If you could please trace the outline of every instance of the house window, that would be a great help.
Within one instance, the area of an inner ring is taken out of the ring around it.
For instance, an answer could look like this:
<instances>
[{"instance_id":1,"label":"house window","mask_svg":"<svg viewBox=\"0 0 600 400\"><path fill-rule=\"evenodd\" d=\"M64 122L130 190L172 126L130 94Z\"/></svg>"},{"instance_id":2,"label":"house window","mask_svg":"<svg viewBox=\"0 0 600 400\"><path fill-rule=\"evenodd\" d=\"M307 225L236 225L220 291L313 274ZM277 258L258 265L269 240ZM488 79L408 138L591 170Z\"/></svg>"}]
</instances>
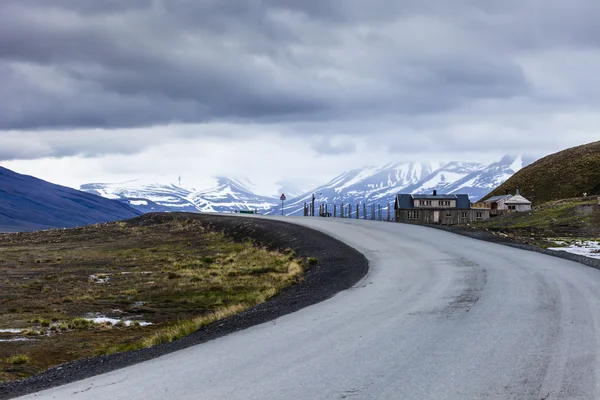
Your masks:
<instances>
[{"instance_id":1,"label":"house window","mask_svg":"<svg viewBox=\"0 0 600 400\"><path fill-rule=\"evenodd\" d=\"M511 205L507 207L509 208L507 209L512 210L516 210L516 206L512 205Z\"/></svg>"},{"instance_id":2,"label":"house window","mask_svg":"<svg viewBox=\"0 0 600 400\"><path fill-rule=\"evenodd\" d=\"M461 218L463 219L467 219L468 217L467 212L461 212Z\"/></svg>"},{"instance_id":3,"label":"house window","mask_svg":"<svg viewBox=\"0 0 600 400\"><path fill-rule=\"evenodd\" d=\"M421 200L420 203L421 206L431 206L432 203L431 200Z\"/></svg>"},{"instance_id":4,"label":"house window","mask_svg":"<svg viewBox=\"0 0 600 400\"><path fill-rule=\"evenodd\" d=\"M451 201L443 200L439 202L440 206L449 206L451 205Z\"/></svg>"},{"instance_id":5,"label":"house window","mask_svg":"<svg viewBox=\"0 0 600 400\"><path fill-rule=\"evenodd\" d=\"M417 211L408 211L408 219L413 220L418 219L419 217L419 212Z\"/></svg>"},{"instance_id":6,"label":"house window","mask_svg":"<svg viewBox=\"0 0 600 400\"><path fill-rule=\"evenodd\" d=\"M476 215L476 219L482 219L482 212L477 212Z\"/></svg>"},{"instance_id":7,"label":"house window","mask_svg":"<svg viewBox=\"0 0 600 400\"><path fill-rule=\"evenodd\" d=\"M446 212L446 217L448 218L452 217L452 214L450 212Z\"/></svg>"}]
</instances>

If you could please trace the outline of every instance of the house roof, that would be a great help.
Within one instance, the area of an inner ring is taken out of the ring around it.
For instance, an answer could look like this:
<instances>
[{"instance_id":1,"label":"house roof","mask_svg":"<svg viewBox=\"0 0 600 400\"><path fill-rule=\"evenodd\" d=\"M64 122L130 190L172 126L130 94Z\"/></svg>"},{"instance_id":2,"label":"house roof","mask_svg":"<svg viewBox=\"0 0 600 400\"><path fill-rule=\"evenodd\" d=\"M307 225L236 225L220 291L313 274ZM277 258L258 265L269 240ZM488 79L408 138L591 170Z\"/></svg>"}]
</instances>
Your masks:
<instances>
[{"instance_id":1,"label":"house roof","mask_svg":"<svg viewBox=\"0 0 600 400\"><path fill-rule=\"evenodd\" d=\"M414 194L411 196L415 199L437 200L439 199L446 200L452 200L456 199L457 195L451 194L441 194L437 195L427 194Z\"/></svg>"},{"instance_id":2,"label":"house roof","mask_svg":"<svg viewBox=\"0 0 600 400\"><path fill-rule=\"evenodd\" d=\"M512 196L509 200L505 201L505 204L532 204L531 201L527 200L527 199L520 195L514 195L516 196Z\"/></svg>"},{"instance_id":3,"label":"house roof","mask_svg":"<svg viewBox=\"0 0 600 400\"><path fill-rule=\"evenodd\" d=\"M513 197L513 196L509 194L507 195L494 196L484 201L485 202L497 202L501 200Z\"/></svg>"}]
</instances>

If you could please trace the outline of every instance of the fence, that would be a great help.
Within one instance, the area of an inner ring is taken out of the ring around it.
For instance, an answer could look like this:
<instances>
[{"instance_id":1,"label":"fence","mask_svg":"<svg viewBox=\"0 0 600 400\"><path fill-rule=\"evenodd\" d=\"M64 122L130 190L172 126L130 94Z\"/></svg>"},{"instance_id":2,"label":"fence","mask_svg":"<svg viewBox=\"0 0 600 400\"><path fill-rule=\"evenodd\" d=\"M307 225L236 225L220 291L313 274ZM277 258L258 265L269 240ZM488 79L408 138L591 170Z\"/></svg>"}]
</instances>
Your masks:
<instances>
[{"instance_id":1,"label":"fence","mask_svg":"<svg viewBox=\"0 0 600 400\"><path fill-rule=\"evenodd\" d=\"M319 203L321 204L304 203L304 216L317 216L331 218L361 219L365 220L382 221L395 221L394 203L380 204L368 204L364 203L356 204L347 204L343 203L339 204Z\"/></svg>"}]
</instances>

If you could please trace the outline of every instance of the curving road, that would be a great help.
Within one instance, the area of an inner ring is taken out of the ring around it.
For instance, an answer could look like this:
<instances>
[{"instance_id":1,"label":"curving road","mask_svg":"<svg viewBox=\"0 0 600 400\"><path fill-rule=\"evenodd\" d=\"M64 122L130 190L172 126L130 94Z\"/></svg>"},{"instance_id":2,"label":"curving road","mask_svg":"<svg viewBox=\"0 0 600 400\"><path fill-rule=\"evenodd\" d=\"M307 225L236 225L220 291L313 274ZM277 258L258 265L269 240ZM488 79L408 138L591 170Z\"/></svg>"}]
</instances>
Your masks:
<instances>
[{"instance_id":1,"label":"curving road","mask_svg":"<svg viewBox=\"0 0 600 400\"><path fill-rule=\"evenodd\" d=\"M352 289L338 294L334 298L265 324L147 362L26 397L43 399L316 399L600 399L600 271L562 259L476 240L425 227L366 221L287 218L292 222L318 229L340 239L364 253L370 261L371 269L367 277Z\"/></svg>"}]
</instances>

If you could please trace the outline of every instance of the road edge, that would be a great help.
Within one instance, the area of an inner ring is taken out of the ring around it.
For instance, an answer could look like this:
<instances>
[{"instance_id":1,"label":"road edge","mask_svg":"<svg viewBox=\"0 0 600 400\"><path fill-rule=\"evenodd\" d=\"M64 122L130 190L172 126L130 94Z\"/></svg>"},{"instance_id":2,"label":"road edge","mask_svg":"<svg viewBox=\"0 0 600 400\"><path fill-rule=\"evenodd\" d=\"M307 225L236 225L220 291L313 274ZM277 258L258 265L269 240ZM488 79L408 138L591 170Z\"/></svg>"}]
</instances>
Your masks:
<instances>
[{"instance_id":1,"label":"road edge","mask_svg":"<svg viewBox=\"0 0 600 400\"><path fill-rule=\"evenodd\" d=\"M176 218L186 221L197 221L238 241L250 238L259 245L275 250L293 249L299 257L315 257L320 261L306 272L301 282L285 289L269 301L242 313L216 322L180 340L137 351L83 359L55 367L26 379L0 385L0 400L5 400L45 390L123 368L167 354L216 339L272 320L326 300L338 293L351 288L367 274L369 267L366 257L356 249L322 232L296 224L264 218L244 218L203 214L173 213L152 213L125 221L131 224L147 225Z\"/></svg>"},{"instance_id":2,"label":"road edge","mask_svg":"<svg viewBox=\"0 0 600 400\"><path fill-rule=\"evenodd\" d=\"M544 254L580 263L593 268L600 270L600 260L595 259L583 256L562 251L549 250L533 245L521 243L515 240L495 235L485 230L475 228L471 228L459 226L450 226L424 225L424 226L468 237L479 240L500 244L511 247Z\"/></svg>"}]
</instances>

